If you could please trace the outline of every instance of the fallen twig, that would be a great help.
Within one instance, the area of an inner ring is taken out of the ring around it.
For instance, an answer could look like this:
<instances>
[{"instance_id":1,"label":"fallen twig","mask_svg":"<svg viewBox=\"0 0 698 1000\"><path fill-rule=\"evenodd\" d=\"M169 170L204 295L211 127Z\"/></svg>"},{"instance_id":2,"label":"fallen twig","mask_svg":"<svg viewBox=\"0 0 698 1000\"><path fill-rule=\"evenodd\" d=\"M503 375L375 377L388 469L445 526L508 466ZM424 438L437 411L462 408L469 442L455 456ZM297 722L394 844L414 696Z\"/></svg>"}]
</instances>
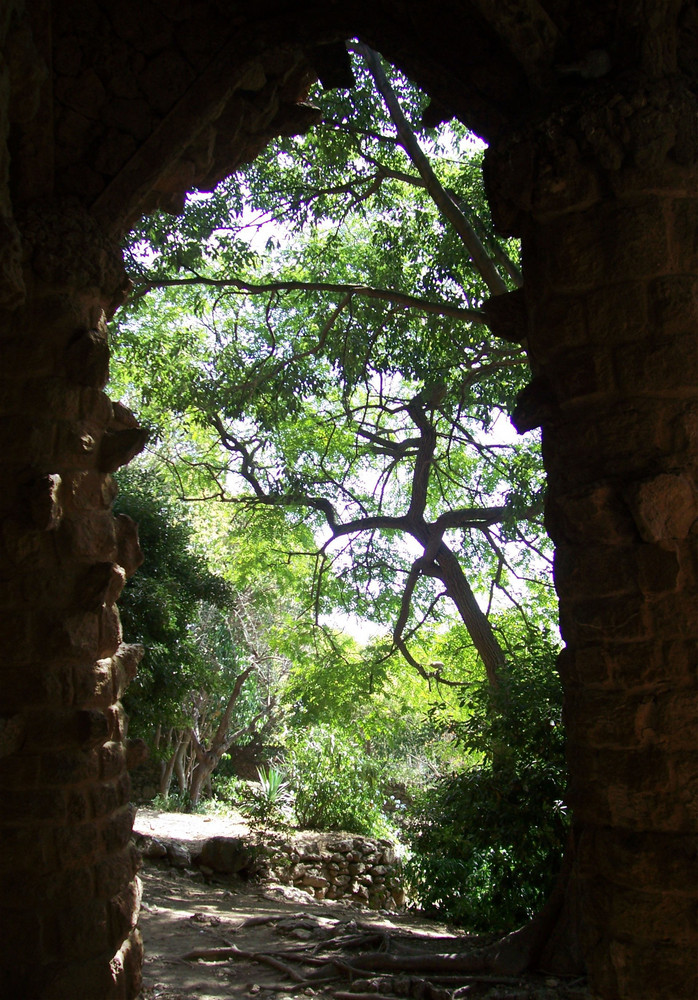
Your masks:
<instances>
[{"instance_id":1,"label":"fallen twig","mask_svg":"<svg viewBox=\"0 0 698 1000\"><path fill-rule=\"evenodd\" d=\"M260 989L275 992L293 992L298 990L298 983L294 983L290 984L257 984ZM325 978L312 980L312 987L314 988L319 985L327 984L339 981L341 977L335 976Z\"/></svg>"},{"instance_id":2,"label":"fallen twig","mask_svg":"<svg viewBox=\"0 0 698 1000\"><path fill-rule=\"evenodd\" d=\"M222 948L195 949L181 956L179 961L195 961L200 959L211 961L222 961L234 957L239 956L239 950L232 946L228 947Z\"/></svg>"}]
</instances>

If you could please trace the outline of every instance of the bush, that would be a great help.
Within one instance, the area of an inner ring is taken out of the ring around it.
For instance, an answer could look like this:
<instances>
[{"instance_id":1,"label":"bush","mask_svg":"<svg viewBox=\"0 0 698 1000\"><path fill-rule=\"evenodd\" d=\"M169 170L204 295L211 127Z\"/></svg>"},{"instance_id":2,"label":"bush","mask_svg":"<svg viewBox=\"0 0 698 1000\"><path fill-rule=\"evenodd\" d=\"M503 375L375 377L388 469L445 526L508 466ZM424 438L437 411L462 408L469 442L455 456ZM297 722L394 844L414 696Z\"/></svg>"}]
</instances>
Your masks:
<instances>
[{"instance_id":1,"label":"bush","mask_svg":"<svg viewBox=\"0 0 698 1000\"><path fill-rule=\"evenodd\" d=\"M228 776L215 772L212 776L212 785L215 798L227 806L236 809L240 810L244 804L247 785L245 781L234 775Z\"/></svg>"},{"instance_id":2,"label":"bush","mask_svg":"<svg viewBox=\"0 0 698 1000\"><path fill-rule=\"evenodd\" d=\"M321 830L341 830L362 834L384 835L387 831L386 820L379 806L381 796L377 780L377 769L366 755L360 742L320 725L292 739L286 758L286 768L295 796L295 812L300 827Z\"/></svg>"},{"instance_id":3,"label":"bush","mask_svg":"<svg viewBox=\"0 0 698 1000\"><path fill-rule=\"evenodd\" d=\"M468 769L439 778L417 801L413 823L407 830L412 855L406 865L410 894L425 911L457 922L474 931L506 931L525 922L540 907L552 887L564 847L567 822L562 800L566 777L561 711L561 690L554 667L556 648L544 637L530 638L513 653L507 685L495 696L485 683L469 687L465 701L471 714L457 729L457 737L474 761Z\"/></svg>"},{"instance_id":4,"label":"bush","mask_svg":"<svg viewBox=\"0 0 698 1000\"><path fill-rule=\"evenodd\" d=\"M281 771L272 767L266 767L260 766L258 770L259 782L248 782L242 806L243 811L251 817L253 821L269 826L283 826L289 818L291 794L290 785Z\"/></svg>"}]
</instances>

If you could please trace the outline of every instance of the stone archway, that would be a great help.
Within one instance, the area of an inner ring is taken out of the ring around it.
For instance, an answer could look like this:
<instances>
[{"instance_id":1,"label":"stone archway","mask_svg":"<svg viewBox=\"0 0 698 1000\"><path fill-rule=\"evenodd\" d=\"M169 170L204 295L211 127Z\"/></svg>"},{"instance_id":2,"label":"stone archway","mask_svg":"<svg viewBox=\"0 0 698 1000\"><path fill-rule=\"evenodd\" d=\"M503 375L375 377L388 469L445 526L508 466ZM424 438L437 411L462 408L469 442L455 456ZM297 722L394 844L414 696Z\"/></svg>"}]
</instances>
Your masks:
<instances>
[{"instance_id":1,"label":"stone archway","mask_svg":"<svg viewBox=\"0 0 698 1000\"><path fill-rule=\"evenodd\" d=\"M42 999L135 997L140 964L127 766L140 749L125 743L118 697L136 668L138 652L122 644L115 601L139 559L135 526L112 516L110 474L143 445L135 418L104 395L108 361L106 323L127 292L116 240L133 218L157 205L174 208L188 186L211 184L250 157L274 134L306 128L314 113L300 102L310 79L345 82L341 39L357 33L402 65L434 94L433 115L456 113L491 141L487 178L499 225L523 238L526 289L492 305L492 327L503 336L527 340L535 377L520 411L525 425L542 424L550 490L548 523L557 547L556 576L567 650L562 659L577 841L575 872L594 992L607 1000L696 996L697 649L698 263L696 48L698 21L693 3L667 0L636 4L558 0L467 0L440 5L437 17L420 2L264 3L251 10L229 0L62 0L9 0L2 13L0 227L0 404L2 635L0 678L1 900L0 983L7 994Z\"/></svg>"}]
</instances>

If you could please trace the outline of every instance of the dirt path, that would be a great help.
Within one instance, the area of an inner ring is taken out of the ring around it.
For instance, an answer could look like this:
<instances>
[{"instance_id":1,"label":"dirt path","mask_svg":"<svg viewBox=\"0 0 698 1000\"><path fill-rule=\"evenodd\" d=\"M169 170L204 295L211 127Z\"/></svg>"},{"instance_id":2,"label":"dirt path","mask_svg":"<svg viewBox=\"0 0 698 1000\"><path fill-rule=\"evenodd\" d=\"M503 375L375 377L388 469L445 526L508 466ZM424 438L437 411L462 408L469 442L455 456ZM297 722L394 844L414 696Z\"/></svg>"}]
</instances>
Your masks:
<instances>
[{"instance_id":1,"label":"dirt path","mask_svg":"<svg viewBox=\"0 0 698 1000\"><path fill-rule=\"evenodd\" d=\"M144 891L140 925L145 944L144 989L140 1000L223 1000L301 998L348 1000L343 994L353 990L357 1000L366 1000L369 994L381 1000L389 985L375 973L360 974L351 986L345 977L328 982L309 980L313 975L325 979L338 973L329 960L351 965L360 951L380 951L389 946L394 955L468 952L478 942L457 930L407 914L377 912L334 901L317 901L301 890L279 885L256 885L232 876L203 876L195 866L184 869L170 868L166 862L145 862L140 874ZM404 977L401 996L421 996L422 1000L448 1000L457 991L457 1000L475 997L494 1000L589 1000L589 995L580 985L543 977L530 977L508 982L466 976L430 992ZM196 854L204 840L214 836L240 836L249 831L241 817L230 818L164 813L141 809L133 827L138 834L185 844ZM192 951L228 948L226 959L188 961L182 957ZM269 962L251 960L250 954L272 956Z\"/></svg>"}]
</instances>

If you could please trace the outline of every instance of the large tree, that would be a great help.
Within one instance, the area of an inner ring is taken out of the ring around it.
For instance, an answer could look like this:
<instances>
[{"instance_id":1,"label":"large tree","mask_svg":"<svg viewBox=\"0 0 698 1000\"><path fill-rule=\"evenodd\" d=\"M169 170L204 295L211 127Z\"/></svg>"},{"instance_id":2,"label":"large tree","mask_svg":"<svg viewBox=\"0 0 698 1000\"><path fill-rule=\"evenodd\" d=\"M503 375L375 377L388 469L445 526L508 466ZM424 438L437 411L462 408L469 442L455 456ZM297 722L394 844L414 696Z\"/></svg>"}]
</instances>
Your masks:
<instances>
[{"instance_id":1,"label":"large tree","mask_svg":"<svg viewBox=\"0 0 698 1000\"><path fill-rule=\"evenodd\" d=\"M278 686L293 662L301 662L311 640L296 629L297 592L303 588L302 567L291 574L278 559L270 558L268 526L258 522L253 533L246 524L222 522L209 507L198 514L176 497L164 469L152 460L135 464L118 476L120 491L115 504L116 511L138 519L145 562L126 587L122 599L122 617L125 640L142 644L145 651L138 676L125 699L131 734L145 739L162 763L160 792L167 797L173 776L194 805L222 759L241 739L261 735L273 724ZM244 535L247 559L236 559L234 553Z\"/></svg>"},{"instance_id":2,"label":"large tree","mask_svg":"<svg viewBox=\"0 0 698 1000\"><path fill-rule=\"evenodd\" d=\"M444 596L454 604L495 686L506 656L473 590L519 599L524 582L539 585L547 560L541 522L542 479L535 442L515 443L494 422L510 410L527 374L521 346L488 336L482 300L519 284L513 247L499 245L490 234L480 176L480 151L462 127L427 132L417 126L425 102L417 90L393 72L391 82L375 52L356 46L363 103L324 97L323 123L312 136L282 142L239 178L208 197L194 196L175 225L160 218L145 223L130 242L137 307L122 327L118 346L128 347L132 373L147 358L139 374L139 409L162 429L176 413L180 428L162 434L187 488L247 506L281 507L313 527L318 547L318 609L325 595L364 616L391 623L395 646L422 672L430 670L411 652L410 639L424 621L440 619Z\"/></svg>"}]
</instances>

